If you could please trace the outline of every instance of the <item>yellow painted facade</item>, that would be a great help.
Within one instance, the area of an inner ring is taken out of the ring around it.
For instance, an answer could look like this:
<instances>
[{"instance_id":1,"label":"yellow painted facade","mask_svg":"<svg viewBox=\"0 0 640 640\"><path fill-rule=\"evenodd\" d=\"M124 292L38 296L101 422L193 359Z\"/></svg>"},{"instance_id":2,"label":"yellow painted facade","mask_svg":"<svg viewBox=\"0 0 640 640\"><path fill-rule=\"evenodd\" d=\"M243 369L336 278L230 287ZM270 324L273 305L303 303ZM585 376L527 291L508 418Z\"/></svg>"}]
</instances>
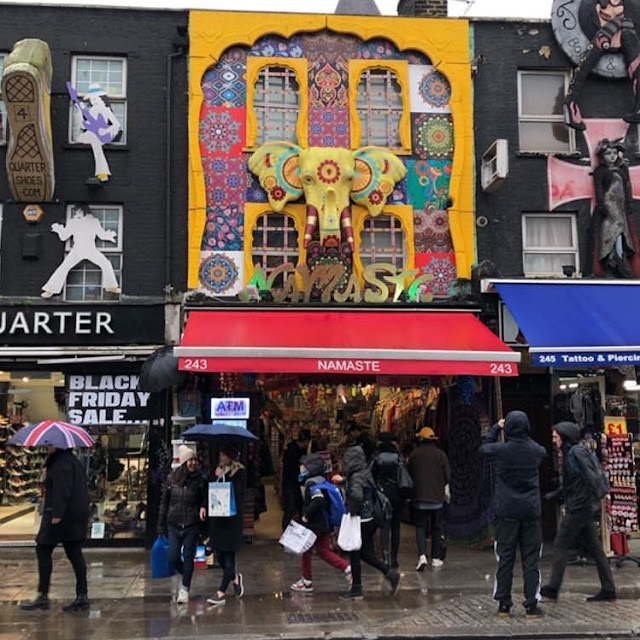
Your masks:
<instances>
[{"instance_id":1,"label":"yellow painted facade","mask_svg":"<svg viewBox=\"0 0 640 640\"><path fill-rule=\"evenodd\" d=\"M320 31L326 29L339 33L352 34L365 40L381 36L394 43L401 51L416 50L424 53L438 70L448 78L452 92L450 103L454 134L454 152L449 194L453 204L448 213L456 260L457 277L469 278L475 261L474 206L473 194L474 172L471 72L469 56L469 24L466 20L395 17L373 17L329 15L194 11L190 15L189 86L189 178L188 287L197 288L201 240L206 218L206 194L199 139L200 116L203 94L201 84L204 73L217 62L228 47L235 45L251 46L260 38L268 34L278 35L287 38L299 33ZM255 124L248 118L249 132Z\"/></svg>"}]
</instances>

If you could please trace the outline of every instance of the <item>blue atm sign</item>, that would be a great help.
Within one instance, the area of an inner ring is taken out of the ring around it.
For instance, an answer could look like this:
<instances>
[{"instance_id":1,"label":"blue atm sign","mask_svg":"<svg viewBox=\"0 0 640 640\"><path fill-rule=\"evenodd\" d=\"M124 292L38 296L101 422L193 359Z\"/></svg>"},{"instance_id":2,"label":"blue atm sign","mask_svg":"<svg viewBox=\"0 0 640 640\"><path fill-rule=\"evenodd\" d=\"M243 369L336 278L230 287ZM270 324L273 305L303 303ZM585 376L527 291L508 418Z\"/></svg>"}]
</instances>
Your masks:
<instances>
[{"instance_id":1,"label":"blue atm sign","mask_svg":"<svg viewBox=\"0 0 640 640\"><path fill-rule=\"evenodd\" d=\"M232 419L243 419L245 420L249 418L250 404L249 398L212 398L211 403L211 420Z\"/></svg>"}]
</instances>

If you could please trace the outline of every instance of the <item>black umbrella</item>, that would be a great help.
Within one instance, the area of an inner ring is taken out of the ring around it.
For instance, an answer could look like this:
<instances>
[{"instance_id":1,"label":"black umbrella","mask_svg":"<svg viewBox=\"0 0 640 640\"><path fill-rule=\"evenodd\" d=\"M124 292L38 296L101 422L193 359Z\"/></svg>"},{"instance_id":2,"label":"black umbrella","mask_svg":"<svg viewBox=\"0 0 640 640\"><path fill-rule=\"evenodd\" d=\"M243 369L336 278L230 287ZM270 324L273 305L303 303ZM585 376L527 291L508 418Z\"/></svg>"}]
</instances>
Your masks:
<instances>
[{"instance_id":1,"label":"black umbrella","mask_svg":"<svg viewBox=\"0 0 640 640\"><path fill-rule=\"evenodd\" d=\"M260 440L251 432L245 428L232 425L217 423L219 424L196 424L183 432L182 437L191 440L227 439L232 438L250 440Z\"/></svg>"},{"instance_id":2,"label":"black umbrella","mask_svg":"<svg viewBox=\"0 0 640 640\"><path fill-rule=\"evenodd\" d=\"M183 379L184 373L178 369L178 359L173 354L173 347L169 345L157 350L146 359L141 368L140 377L138 388L142 391L153 392L158 392L174 385L179 385Z\"/></svg>"}]
</instances>

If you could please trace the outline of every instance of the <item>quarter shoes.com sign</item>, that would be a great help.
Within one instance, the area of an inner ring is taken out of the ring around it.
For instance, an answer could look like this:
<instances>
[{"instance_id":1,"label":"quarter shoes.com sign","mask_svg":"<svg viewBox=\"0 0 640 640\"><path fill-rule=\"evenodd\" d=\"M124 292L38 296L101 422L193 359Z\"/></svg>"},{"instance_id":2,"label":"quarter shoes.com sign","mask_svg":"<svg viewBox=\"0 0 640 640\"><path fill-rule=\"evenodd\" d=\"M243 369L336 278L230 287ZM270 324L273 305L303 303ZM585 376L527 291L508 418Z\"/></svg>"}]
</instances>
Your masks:
<instances>
[{"instance_id":1,"label":"quarter shoes.com sign","mask_svg":"<svg viewBox=\"0 0 640 640\"><path fill-rule=\"evenodd\" d=\"M69 375L67 393L68 421L73 424L82 425L101 425L134 423L144 421L149 418L148 412L149 392L138 391L139 375L120 374L118 375Z\"/></svg>"}]
</instances>

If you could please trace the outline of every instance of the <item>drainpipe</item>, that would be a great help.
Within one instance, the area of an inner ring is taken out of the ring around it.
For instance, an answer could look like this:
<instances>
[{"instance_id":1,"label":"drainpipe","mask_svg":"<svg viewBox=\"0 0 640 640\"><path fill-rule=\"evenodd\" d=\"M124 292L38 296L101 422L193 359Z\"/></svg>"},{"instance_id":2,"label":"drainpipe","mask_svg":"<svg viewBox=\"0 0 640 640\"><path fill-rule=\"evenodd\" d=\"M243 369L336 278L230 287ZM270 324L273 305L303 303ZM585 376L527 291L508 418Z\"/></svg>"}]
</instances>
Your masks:
<instances>
[{"instance_id":1,"label":"drainpipe","mask_svg":"<svg viewBox=\"0 0 640 640\"><path fill-rule=\"evenodd\" d=\"M171 243L172 225L171 188L172 148L171 137L172 93L173 89L172 82L173 61L185 53L188 41L186 34L182 32L182 28L186 31L186 27L177 26L178 36L174 44L175 51L167 55L166 76L166 129L165 133L166 139L165 194L165 294L170 294L173 289L171 282L171 274L172 252Z\"/></svg>"}]
</instances>

